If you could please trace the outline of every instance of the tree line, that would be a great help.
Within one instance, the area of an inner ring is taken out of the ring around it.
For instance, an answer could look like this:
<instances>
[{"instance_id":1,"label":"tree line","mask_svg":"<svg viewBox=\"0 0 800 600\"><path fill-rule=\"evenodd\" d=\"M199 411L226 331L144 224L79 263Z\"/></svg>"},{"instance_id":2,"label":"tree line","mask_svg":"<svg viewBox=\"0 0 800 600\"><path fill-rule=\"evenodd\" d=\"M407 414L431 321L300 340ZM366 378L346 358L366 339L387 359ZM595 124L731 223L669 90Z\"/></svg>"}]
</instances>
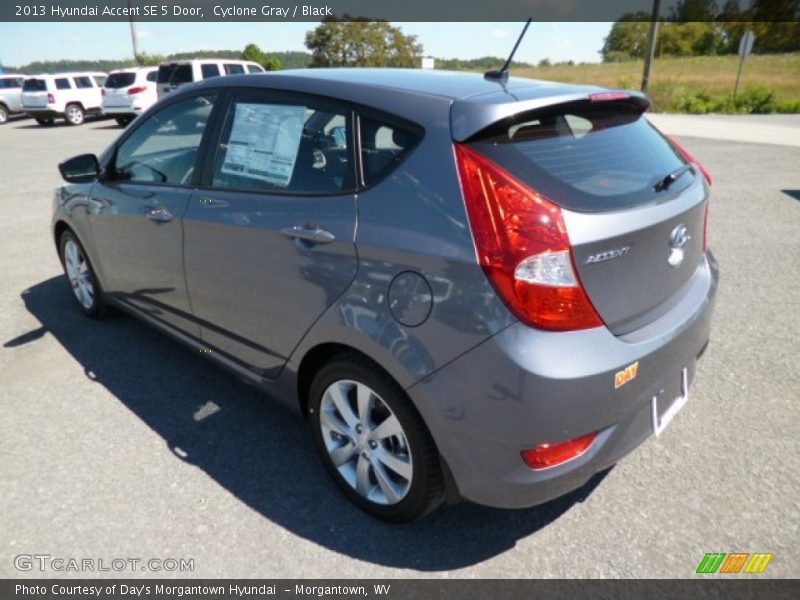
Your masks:
<instances>
[{"instance_id":1,"label":"tree line","mask_svg":"<svg viewBox=\"0 0 800 600\"><path fill-rule=\"evenodd\" d=\"M800 51L800 24L797 20L800 9L800 0L754 0L748 8L742 9L737 0L729 0L721 5L714 0L682 0L676 3L664 21L660 23L656 44L656 56L676 56L719 55L736 53L741 38L746 30L753 30L756 37L753 52L762 54ZM643 58L647 51L650 14L639 12L625 15L613 25L601 51L604 61L613 62Z\"/></svg>"}]
</instances>

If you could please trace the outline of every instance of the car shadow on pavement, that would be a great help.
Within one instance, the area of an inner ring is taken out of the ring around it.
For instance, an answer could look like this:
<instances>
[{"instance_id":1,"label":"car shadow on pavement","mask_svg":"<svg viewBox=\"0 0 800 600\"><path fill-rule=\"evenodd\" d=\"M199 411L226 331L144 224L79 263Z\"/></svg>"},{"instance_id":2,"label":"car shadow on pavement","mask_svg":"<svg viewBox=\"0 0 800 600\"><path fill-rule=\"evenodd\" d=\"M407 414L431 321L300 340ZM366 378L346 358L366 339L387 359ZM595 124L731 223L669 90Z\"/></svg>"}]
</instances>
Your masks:
<instances>
[{"instance_id":1,"label":"car shadow on pavement","mask_svg":"<svg viewBox=\"0 0 800 600\"><path fill-rule=\"evenodd\" d=\"M199 355L131 317L117 313L102 321L89 320L77 310L63 277L53 277L22 292L23 303L42 326L3 343L6 348L35 342L48 332L81 364L88 377L108 390L164 440L177 459L197 467L255 511L289 531L336 552L376 564L427 571L453 570L484 561L513 547L517 541L546 527L590 494L608 472L596 476L580 490L536 508L521 510L496 510L465 502L437 511L421 521L404 526L388 525L369 517L347 501L331 481L316 456L308 426L296 415L221 368L213 367Z\"/></svg>"}]
</instances>

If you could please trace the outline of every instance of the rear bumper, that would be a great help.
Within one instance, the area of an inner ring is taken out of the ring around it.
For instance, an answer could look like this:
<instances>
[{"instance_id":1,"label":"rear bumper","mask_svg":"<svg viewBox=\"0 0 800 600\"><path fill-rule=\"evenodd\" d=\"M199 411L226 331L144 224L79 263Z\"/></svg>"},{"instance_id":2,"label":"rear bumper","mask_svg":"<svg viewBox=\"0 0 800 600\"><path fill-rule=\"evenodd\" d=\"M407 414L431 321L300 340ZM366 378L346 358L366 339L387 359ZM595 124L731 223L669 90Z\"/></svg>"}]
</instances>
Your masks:
<instances>
[{"instance_id":1,"label":"rear bumper","mask_svg":"<svg viewBox=\"0 0 800 600\"><path fill-rule=\"evenodd\" d=\"M540 332L517 322L407 390L425 419L462 497L478 503L510 509L540 504L575 489L637 447L652 434L652 398L656 396L665 409L679 393L682 371L687 369L690 382L694 374L696 361L708 342L710 326L718 280L718 268L710 253L693 276L693 283L684 298L658 321L626 336L616 337L604 327L569 333ZM519 452L542 443L563 441L597 431L598 437L586 453L571 461L546 470L532 471L523 462ZM637 378L615 389L615 374L638 361Z\"/></svg>"}]
</instances>

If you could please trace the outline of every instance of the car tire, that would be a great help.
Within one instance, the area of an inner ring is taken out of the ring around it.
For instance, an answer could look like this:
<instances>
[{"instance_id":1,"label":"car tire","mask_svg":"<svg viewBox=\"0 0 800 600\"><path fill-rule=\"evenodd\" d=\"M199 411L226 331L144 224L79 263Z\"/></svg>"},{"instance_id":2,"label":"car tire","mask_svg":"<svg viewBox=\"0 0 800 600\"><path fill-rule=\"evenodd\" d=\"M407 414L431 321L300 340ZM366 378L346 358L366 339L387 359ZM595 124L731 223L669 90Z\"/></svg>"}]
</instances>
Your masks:
<instances>
[{"instance_id":1,"label":"car tire","mask_svg":"<svg viewBox=\"0 0 800 600\"><path fill-rule=\"evenodd\" d=\"M4 124L8 121L9 113L7 107L1 104L0 105L0 125Z\"/></svg>"},{"instance_id":2,"label":"car tire","mask_svg":"<svg viewBox=\"0 0 800 600\"><path fill-rule=\"evenodd\" d=\"M83 108L78 104L73 104L66 105L65 112L65 120L68 125L73 126L77 126L83 124L85 120L85 114Z\"/></svg>"},{"instance_id":3,"label":"car tire","mask_svg":"<svg viewBox=\"0 0 800 600\"><path fill-rule=\"evenodd\" d=\"M124 128L125 127L129 124L130 124L133 119L129 117L116 117L115 120L119 126Z\"/></svg>"},{"instance_id":4,"label":"car tire","mask_svg":"<svg viewBox=\"0 0 800 600\"><path fill-rule=\"evenodd\" d=\"M107 307L102 289L89 259L83 247L70 230L65 230L61 235L59 242L59 255L70 287L81 311L86 315L93 318L99 318L105 315L107 311Z\"/></svg>"},{"instance_id":5,"label":"car tire","mask_svg":"<svg viewBox=\"0 0 800 600\"><path fill-rule=\"evenodd\" d=\"M438 507L444 499L443 477L436 446L424 422L401 387L381 372L377 365L358 355L350 354L337 357L320 369L311 384L308 409L316 446L326 468L346 496L367 513L386 521L400 523L419 519Z\"/></svg>"},{"instance_id":6,"label":"car tire","mask_svg":"<svg viewBox=\"0 0 800 600\"><path fill-rule=\"evenodd\" d=\"M49 126L53 124L54 123L54 119L50 118L35 118L36 122L41 126Z\"/></svg>"}]
</instances>

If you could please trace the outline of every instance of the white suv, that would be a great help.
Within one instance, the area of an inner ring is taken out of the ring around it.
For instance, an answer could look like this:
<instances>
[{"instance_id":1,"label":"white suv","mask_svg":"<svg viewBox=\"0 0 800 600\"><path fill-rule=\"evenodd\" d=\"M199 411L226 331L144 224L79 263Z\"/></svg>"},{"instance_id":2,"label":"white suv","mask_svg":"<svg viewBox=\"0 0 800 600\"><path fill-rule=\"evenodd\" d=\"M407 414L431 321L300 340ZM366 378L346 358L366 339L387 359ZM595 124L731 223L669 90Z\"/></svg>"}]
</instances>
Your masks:
<instances>
[{"instance_id":1,"label":"white suv","mask_svg":"<svg viewBox=\"0 0 800 600\"><path fill-rule=\"evenodd\" d=\"M23 81L26 76L21 74L8 74L4 75L0 75L0 125L6 123L10 115L22 112L21 94Z\"/></svg>"},{"instance_id":2,"label":"white suv","mask_svg":"<svg viewBox=\"0 0 800 600\"><path fill-rule=\"evenodd\" d=\"M105 82L102 92L102 114L114 117L119 125L124 127L138 115L144 112L157 101L156 83L158 71L158 67L144 67L122 69L111 72Z\"/></svg>"},{"instance_id":3,"label":"white suv","mask_svg":"<svg viewBox=\"0 0 800 600\"><path fill-rule=\"evenodd\" d=\"M23 110L41 125L51 125L56 118L64 118L68 125L82 125L87 115L101 115L102 98L101 89L108 75L98 72L80 72L42 75L28 78L23 82L22 100Z\"/></svg>"},{"instance_id":4,"label":"white suv","mask_svg":"<svg viewBox=\"0 0 800 600\"><path fill-rule=\"evenodd\" d=\"M264 69L258 63L246 61L227 59L192 59L188 60L170 61L162 63L159 67L157 80L158 98L184 84L224 75L246 74L253 73L263 73Z\"/></svg>"}]
</instances>

